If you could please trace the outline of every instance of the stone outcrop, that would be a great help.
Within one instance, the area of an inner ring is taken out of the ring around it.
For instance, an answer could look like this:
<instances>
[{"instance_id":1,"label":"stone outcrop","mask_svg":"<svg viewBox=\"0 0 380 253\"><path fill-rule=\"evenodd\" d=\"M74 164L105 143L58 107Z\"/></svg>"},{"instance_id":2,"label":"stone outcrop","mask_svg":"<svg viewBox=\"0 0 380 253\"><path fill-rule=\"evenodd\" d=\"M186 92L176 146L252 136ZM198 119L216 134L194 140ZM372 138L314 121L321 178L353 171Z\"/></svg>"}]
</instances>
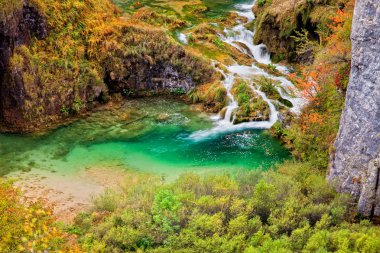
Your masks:
<instances>
[{"instance_id":1,"label":"stone outcrop","mask_svg":"<svg viewBox=\"0 0 380 253\"><path fill-rule=\"evenodd\" d=\"M15 47L22 45L29 44L30 40L34 37L41 40L47 36L47 29L46 20L39 14L37 10L26 2L23 6L22 3L19 8L15 8L10 16L6 17L2 20L0 20L0 119L4 118L7 110L17 109L17 103L22 103L21 99L25 96L24 87L19 81L12 89L7 89L4 85L4 80L10 59L13 54Z\"/></svg>"},{"instance_id":2,"label":"stone outcrop","mask_svg":"<svg viewBox=\"0 0 380 253\"><path fill-rule=\"evenodd\" d=\"M117 76L112 71L106 74L105 81L111 93L120 93L132 92L136 95L142 95L147 92L160 93L169 91L177 91L183 93L187 92L196 86L191 76L181 74L174 67L169 64L160 64L152 65L142 62L134 62L133 64L129 63L130 67L127 75Z\"/></svg>"},{"instance_id":3,"label":"stone outcrop","mask_svg":"<svg viewBox=\"0 0 380 253\"><path fill-rule=\"evenodd\" d=\"M345 108L341 120L340 129L335 144L335 149L331 159L331 164L328 178L336 187L339 191L351 194L355 199L359 201L359 211L366 216L380 216L380 104L380 2L377 0L357 0L355 8L351 38L352 40L352 64L350 80L348 88Z\"/></svg>"}]
</instances>

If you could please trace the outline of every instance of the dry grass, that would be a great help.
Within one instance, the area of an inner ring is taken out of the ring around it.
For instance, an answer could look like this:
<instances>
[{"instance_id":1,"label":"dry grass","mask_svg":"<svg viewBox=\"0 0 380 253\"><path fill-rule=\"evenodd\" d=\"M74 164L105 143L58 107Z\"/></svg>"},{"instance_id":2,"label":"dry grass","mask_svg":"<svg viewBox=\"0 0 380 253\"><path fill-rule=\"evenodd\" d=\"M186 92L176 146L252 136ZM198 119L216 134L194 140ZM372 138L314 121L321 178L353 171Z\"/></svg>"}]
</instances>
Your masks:
<instances>
[{"instance_id":1,"label":"dry grass","mask_svg":"<svg viewBox=\"0 0 380 253\"><path fill-rule=\"evenodd\" d=\"M183 10L184 6L189 5L203 4L201 0L173 0L175 1L167 0L163 0L162 3L159 4L162 6L171 8L181 15L184 15Z\"/></svg>"},{"instance_id":2,"label":"dry grass","mask_svg":"<svg viewBox=\"0 0 380 253\"><path fill-rule=\"evenodd\" d=\"M22 8L23 4L23 1L21 0L0 0L0 22L6 22L8 18L10 18L14 12Z\"/></svg>"}]
</instances>

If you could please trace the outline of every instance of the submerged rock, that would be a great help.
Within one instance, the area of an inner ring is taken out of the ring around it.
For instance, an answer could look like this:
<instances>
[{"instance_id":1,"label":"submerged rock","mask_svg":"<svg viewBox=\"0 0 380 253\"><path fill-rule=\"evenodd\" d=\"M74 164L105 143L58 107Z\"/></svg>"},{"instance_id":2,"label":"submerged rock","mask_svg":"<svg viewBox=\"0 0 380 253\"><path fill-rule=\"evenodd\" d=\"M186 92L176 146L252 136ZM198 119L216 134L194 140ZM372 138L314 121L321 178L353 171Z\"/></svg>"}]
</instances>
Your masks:
<instances>
[{"instance_id":1,"label":"submerged rock","mask_svg":"<svg viewBox=\"0 0 380 253\"><path fill-rule=\"evenodd\" d=\"M170 115L166 113L161 113L156 117L156 121L159 122L165 122L169 120L170 119Z\"/></svg>"}]
</instances>

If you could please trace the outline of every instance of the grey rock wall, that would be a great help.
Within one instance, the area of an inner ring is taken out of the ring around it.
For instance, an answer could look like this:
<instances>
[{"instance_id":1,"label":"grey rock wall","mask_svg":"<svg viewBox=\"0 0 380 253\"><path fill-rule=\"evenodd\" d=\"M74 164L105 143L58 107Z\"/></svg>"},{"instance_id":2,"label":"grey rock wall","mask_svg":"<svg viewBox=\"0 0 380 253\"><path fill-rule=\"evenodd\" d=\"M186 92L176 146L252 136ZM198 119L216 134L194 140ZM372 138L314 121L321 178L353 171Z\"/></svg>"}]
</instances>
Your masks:
<instances>
[{"instance_id":1,"label":"grey rock wall","mask_svg":"<svg viewBox=\"0 0 380 253\"><path fill-rule=\"evenodd\" d=\"M126 91L124 90L132 91L136 94L140 92L143 94L146 92L153 92L159 94L164 92L168 92L176 90L180 91L184 93L187 92L196 86L196 85L191 76L180 73L178 70L171 65L166 63L160 63L152 65L146 62L127 59L125 65L130 67L126 67L127 73L122 76L117 76L112 72L107 73L105 81L111 93L116 93Z\"/></svg>"},{"instance_id":2,"label":"grey rock wall","mask_svg":"<svg viewBox=\"0 0 380 253\"><path fill-rule=\"evenodd\" d=\"M380 0L357 0L355 8L351 38L352 40L352 66L350 80L348 88L345 108L341 120L340 129L335 144L335 149L332 155L330 169L328 178L336 187L339 191L351 194L359 203L358 207L360 212L367 216L380 216L380 184L379 180L380 156Z\"/></svg>"}]
</instances>

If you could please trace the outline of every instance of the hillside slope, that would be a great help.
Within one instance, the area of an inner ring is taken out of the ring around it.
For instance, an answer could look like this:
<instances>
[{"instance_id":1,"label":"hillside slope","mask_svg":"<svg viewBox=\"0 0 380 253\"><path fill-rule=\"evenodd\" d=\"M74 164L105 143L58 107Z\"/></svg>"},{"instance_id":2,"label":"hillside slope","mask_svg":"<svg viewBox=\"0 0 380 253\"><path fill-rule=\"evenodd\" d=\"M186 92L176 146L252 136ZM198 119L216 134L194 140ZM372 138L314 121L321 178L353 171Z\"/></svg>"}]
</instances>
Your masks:
<instances>
[{"instance_id":1,"label":"hillside slope","mask_svg":"<svg viewBox=\"0 0 380 253\"><path fill-rule=\"evenodd\" d=\"M123 17L116 7L110 1L90 0L85 2L76 0L65 1L29 0L16 0L12 1L0 0L2 12L0 18L1 71L0 82L0 118L5 131L26 132L46 128L70 116L78 114L108 100L108 94L117 92L126 94L144 92L157 93L174 90L184 92L199 84L210 81L213 75L213 71L208 63L188 53L159 29L146 24L142 25L132 18Z\"/></svg>"}]
</instances>

